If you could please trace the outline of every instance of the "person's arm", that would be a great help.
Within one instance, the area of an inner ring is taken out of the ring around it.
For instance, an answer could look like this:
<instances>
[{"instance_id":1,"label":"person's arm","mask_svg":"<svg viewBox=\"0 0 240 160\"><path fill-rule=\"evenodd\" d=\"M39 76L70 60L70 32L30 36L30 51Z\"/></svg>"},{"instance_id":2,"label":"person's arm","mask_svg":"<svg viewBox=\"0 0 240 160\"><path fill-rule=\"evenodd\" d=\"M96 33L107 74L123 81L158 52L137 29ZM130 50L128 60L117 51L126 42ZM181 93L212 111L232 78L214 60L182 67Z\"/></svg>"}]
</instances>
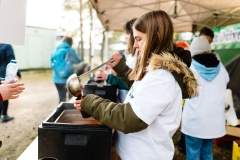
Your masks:
<instances>
[{"instance_id":1,"label":"person's arm","mask_svg":"<svg viewBox=\"0 0 240 160\"><path fill-rule=\"evenodd\" d=\"M137 116L132 109L131 105L129 103L125 104L119 103L115 103L109 100L101 98L101 97L95 95L89 94L81 100L80 101L81 111L83 111L89 115L90 115L101 122L101 123L106 125L117 130L121 131L125 133L130 133L140 131L148 127L148 125L143 121L139 118Z\"/></svg>"},{"instance_id":2,"label":"person's arm","mask_svg":"<svg viewBox=\"0 0 240 160\"><path fill-rule=\"evenodd\" d=\"M128 86L130 88L134 81L133 80L129 80L129 78L128 77L132 70L132 69L129 68L126 64L125 60L122 58L118 64L115 64L117 65L113 67L114 71L118 74L116 75L121 78Z\"/></svg>"},{"instance_id":3,"label":"person's arm","mask_svg":"<svg viewBox=\"0 0 240 160\"><path fill-rule=\"evenodd\" d=\"M6 83L0 84L0 89L1 101L3 100L12 99L16 99L19 95L24 89L24 85L21 83L14 82L12 83Z\"/></svg>"},{"instance_id":4,"label":"person's arm","mask_svg":"<svg viewBox=\"0 0 240 160\"><path fill-rule=\"evenodd\" d=\"M132 69L129 68L126 64L126 62L124 58L122 58L118 64L115 64L117 65L113 67L114 71L116 71L117 75L119 75L121 77L128 77L128 76L132 70Z\"/></svg>"},{"instance_id":5,"label":"person's arm","mask_svg":"<svg viewBox=\"0 0 240 160\"><path fill-rule=\"evenodd\" d=\"M2 95L0 93L0 102L4 101Z\"/></svg>"},{"instance_id":6,"label":"person's arm","mask_svg":"<svg viewBox=\"0 0 240 160\"><path fill-rule=\"evenodd\" d=\"M127 90L129 89L128 85L120 78L119 77L112 74L110 74L107 76L107 80L106 80L108 84L114 85L117 86L118 89L122 89Z\"/></svg>"},{"instance_id":7,"label":"person's arm","mask_svg":"<svg viewBox=\"0 0 240 160\"><path fill-rule=\"evenodd\" d=\"M69 51L69 55L67 56L69 56L68 59L70 60L71 64L76 64L81 62L80 57L72 47Z\"/></svg>"},{"instance_id":8,"label":"person's arm","mask_svg":"<svg viewBox=\"0 0 240 160\"><path fill-rule=\"evenodd\" d=\"M134 81L133 80L129 80L129 77L128 79L130 72L131 74L132 69L129 68L126 64L126 60L124 56L120 53L119 52L115 52L114 54L113 52L111 59L110 59L108 64L117 74L117 76L121 78L128 86L130 88Z\"/></svg>"}]
</instances>

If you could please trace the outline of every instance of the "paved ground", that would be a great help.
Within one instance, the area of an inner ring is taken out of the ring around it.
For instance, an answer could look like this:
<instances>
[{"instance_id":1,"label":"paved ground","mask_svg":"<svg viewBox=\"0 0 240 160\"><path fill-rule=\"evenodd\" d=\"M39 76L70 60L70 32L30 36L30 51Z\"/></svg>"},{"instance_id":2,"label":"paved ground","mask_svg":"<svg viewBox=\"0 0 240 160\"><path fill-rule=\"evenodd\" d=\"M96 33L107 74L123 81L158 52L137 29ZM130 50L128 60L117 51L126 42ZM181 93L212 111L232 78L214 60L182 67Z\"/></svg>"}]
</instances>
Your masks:
<instances>
[{"instance_id":1,"label":"paved ground","mask_svg":"<svg viewBox=\"0 0 240 160\"><path fill-rule=\"evenodd\" d=\"M36 136L37 134L37 129L39 125L50 113L57 104L58 99L57 98L57 92L51 80L51 71L30 71L26 72L22 72L22 77L23 77L21 81L25 84L26 89L21 95L18 99L10 101L9 110L9 115L16 117L14 120L7 123L0 123L0 138L3 142L2 146L0 149L0 160L4 159L11 160L15 160L23 151Z\"/></svg>"}]
</instances>

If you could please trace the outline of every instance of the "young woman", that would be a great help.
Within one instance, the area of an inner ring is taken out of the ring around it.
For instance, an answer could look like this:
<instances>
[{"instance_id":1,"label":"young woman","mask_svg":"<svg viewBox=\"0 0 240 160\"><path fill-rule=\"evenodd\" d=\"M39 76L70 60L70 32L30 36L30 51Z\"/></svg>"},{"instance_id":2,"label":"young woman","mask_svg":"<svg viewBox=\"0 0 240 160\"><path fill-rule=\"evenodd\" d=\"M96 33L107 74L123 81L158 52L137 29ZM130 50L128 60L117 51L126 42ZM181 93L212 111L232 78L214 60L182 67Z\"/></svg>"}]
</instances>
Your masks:
<instances>
[{"instance_id":1,"label":"young woman","mask_svg":"<svg viewBox=\"0 0 240 160\"><path fill-rule=\"evenodd\" d=\"M129 76L134 82L126 98L124 103L114 103L110 101L94 95L87 95L82 99L75 102L75 107L94 117L102 123L118 131L117 147L117 152L122 160L172 160L174 153L174 146L172 140L173 135L180 124L181 116L181 104L183 93L190 97L196 94L196 81L192 74L186 65L170 52L173 50L173 28L172 23L168 15L163 10L148 12L142 16L134 23L133 30L135 42L133 46L140 50L139 59L135 67L131 72ZM110 63L116 63L113 57Z\"/></svg>"},{"instance_id":2,"label":"young woman","mask_svg":"<svg viewBox=\"0 0 240 160\"><path fill-rule=\"evenodd\" d=\"M133 69L136 64L137 58L137 52L135 48L134 47L134 43L133 28L132 30L133 25L136 20L136 18L134 18L130 20L124 25L124 29L126 36L126 40L128 45L124 55L125 55L126 59L126 64L129 68Z\"/></svg>"}]
</instances>

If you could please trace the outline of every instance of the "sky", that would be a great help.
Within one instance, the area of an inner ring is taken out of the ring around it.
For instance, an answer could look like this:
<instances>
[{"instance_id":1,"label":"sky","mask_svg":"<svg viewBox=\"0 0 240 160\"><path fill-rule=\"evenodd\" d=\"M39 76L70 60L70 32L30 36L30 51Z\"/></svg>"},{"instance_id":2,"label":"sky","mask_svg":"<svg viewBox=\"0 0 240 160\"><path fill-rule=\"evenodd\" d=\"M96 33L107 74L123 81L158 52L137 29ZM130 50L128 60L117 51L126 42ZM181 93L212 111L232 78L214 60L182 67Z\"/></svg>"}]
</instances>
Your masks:
<instances>
[{"instance_id":1,"label":"sky","mask_svg":"<svg viewBox=\"0 0 240 160\"><path fill-rule=\"evenodd\" d=\"M54 29L58 28L61 22L61 18L63 15L63 0L27 0L26 13L26 25L29 26L36 26L41 27Z\"/></svg>"},{"instance_id":2,"label":"sky","mask_svg":"<svg viewBox=\"0 0 240 160\"><path fill-rule=\"evenodd\" d=\"M73 32L80 29L79 28L80 25L79 18L80 20L78 11L64 11L63 4L64 0L27 0L26 13L26 26L33 26L46 28L53 29L57 29L61 34L61 29L64 28L64 30L65 34ZM94 17L92 38L93 37L95 37L91 40L97 45L93 45L99 49L99 45L102 40L102 37L101 33L102 27L99 20L97 20L97 16L95 15ZM85 47L89 47L89 34L90 28L89 24L90 24L89 14L88 10L84 10L83 13L84 20L83 29L83 38L85 42ZM77 40L78 42L80 37L79 36Z\"/></svg>"},{"instance_id":3,"label":"sky","mask_svg":"<svg viewBox=\"0 0 240 160\"><path fill-rule=\"evenodd\" d=\"M63 4L64 0L27 0L26 15L26 25L29 26L34 26L47 28L54 29L64 28L66 30L73 31L79 28L80 23L79 20L79 15L78 11L73 11L75 10L69 11L64 11ZM83 13L83 17L88 17L84 19L83 33L84 32L89 32L90 27L89 26L90 21L89 16L88 10L84 10ZM94 23L94 28L101 28L101 26L97 20L95 18Z\"/></svg>"}]
</instances>

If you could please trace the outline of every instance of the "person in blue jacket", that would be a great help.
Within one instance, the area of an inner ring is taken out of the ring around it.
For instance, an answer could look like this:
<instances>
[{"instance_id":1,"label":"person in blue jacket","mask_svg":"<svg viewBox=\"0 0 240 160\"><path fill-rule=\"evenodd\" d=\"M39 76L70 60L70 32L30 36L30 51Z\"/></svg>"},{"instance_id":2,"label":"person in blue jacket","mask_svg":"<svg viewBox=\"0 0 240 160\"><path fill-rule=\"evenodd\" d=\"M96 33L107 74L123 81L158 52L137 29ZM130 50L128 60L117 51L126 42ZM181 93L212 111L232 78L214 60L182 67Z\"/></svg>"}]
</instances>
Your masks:
<instances>
[{"instance_id":1,"label":"person in blue jacket","mask_svg":"<svg viewBox=\"0 0 240 160\"><path fill-rule=\"evenodd\" d=\"M7 65L11 60L15 60L15 57L13 47L9 44L0 43L0 74L1 80L4 80L6 73L6 69ZM0 114L1 114L0 118L1 122L7 122L14 119L13 117L12 117L7 114L8 108L8 104L9 104L8 100L5 100L0 102ZM18 72L17 74L18 78L21 78L21 75L19 71Z\"/></svg>"},{"instance_id":2,"label":"person in blue jacket","mask_svg":"<svg viewBox=\"0 0 240 160\"><path fill-rule=\"evenodd\" d=\"M59 102L67 100L66 99L66 91L67 93L66 84L67 79L74 71L74 64L76 64L80 63L80 58L76 52L72 47L73 41L72 37L66 37L68 36L64 37L63 42L59 44L51 56L51 66L53 73L53 80L57 89L59 98Z\"/></svg>"}]
</instances>

